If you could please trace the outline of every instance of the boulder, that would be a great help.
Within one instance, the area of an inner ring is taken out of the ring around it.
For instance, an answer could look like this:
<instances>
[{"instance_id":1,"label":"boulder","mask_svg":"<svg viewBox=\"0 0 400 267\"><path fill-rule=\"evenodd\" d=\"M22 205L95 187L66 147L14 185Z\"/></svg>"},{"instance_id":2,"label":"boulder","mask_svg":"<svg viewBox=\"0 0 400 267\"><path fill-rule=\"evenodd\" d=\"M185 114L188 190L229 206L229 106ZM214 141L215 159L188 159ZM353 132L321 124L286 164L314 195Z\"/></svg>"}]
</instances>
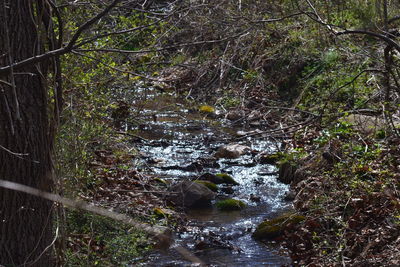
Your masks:
<instances>
[{"instance_id":1,"label":"boulder","mask_svg":"<svg viewBox=\"0 0 400 267\"><path fill-rule=\"evenodd\" d=\"M296 193L297 195L296 191L292 190L289 190L289 191L285 193L283 200L286 201L293 201L296 197Z\"/></svg>"},{"instance_id":2,"label":"boulder","mask_svg":"<svg viewBox=\"0 0 400 267\"><path fill-rule=\"evenodd\" d=\"M215 192L219 191L218 190L218 188L216 184L209 181L203 180L195 180L195 182L200 184L204 185L212 191Z\"/></svg>"},{"instance_id":3,"label":"boulder","mask_svg":"<svg viewBox=\"0 0 400 267\"><path fill-rule=\"evenodd\" d=\"M235 192L233 188L232 189L232 185L224 185L226 186L222 186L220 187L220 191L221 191L226 194L233 194Z\"/></svg>"},{"instance_id":4,"label":"boulder","mask_svg":"<svg viewBox=\"0 0 400 267\"><path fill-rule=\"evenodd\" d=\"M235 181L233 177L228 174L224 173L219 173L214 176L221 178L225 184L239 185L239 183Z\"/></svg>"},{"instance_id":5,"label":"boulder","mask_svg":"<svg viewBox=\"0 0 400 267\"><path fill-rule=\"evenodd\" d=\"M278 180L281 182L285 184L289 184L293 181L295 180L295 173L297 169L297 166L293 163L295 162L285 162L280 165L279 172Z\"/></svg>"},{"instance_id":6,"label":"boulder","mask_svg":"<svg viewBox=\"0 0 400 267\"><path fill-rule=\"evenodd\" d=\"M260 164L272 164L270 165L278 164L276 163L284 158L284 154L281 152L277 152L275 153L270 154L264 153L262 153L257 156L257 159Z\"/></svg>"},{"instance_id":7,"label":"boulder","mask_svg":"<svg viewBox=\"0 0 400 267\"><path fill-rule=\"evenodd\" d=\"M199 178L199 180L205 180L211 182L215 184L220 184L224 183L224 179L221 177L219 177L213 174L209 173L206 173L202 174Z\"/></svg>"},{"instance_id":8,"label":"boulder","mask_svg":"<svg viewBox=\"0 0 400 267\"><path fill-rule=\"evenodd\" d=\"M252 236L257 240L268 239L273 239L278 237L283 234L285 230L299 223L306 218L302 215L294 213L287 213L289 214L284 214L276 218L270 220L266 220L259 225L256 229Z\"/></svg>"},{"instance_id":9,"label":"boulder","mask_svg":"<svg viewBox=\"0 0 400 267\"><path fill-rule=\"evenodd\" d=\"M239 157L242 155L249 153L251 150L251 148L250 147L238 144L230 144L220 147L218 150L215 154L214 156L217 158L221 158L234 159Z\"/></svg>"},{"instance_id":10,"label":"boulder","mask_svg":"<svg viewBox=\"0 0 400 267\"><path fill-rule=\"evenodd\" d=\"M246 204L242 201L234 199L226 199L224 200L218 201L216 204L216 206L219 210L226 211L240 210L246 207Z\"/></svg>"},{"instance_id":11,"label":"boulder","mask_svg":"<svg viewBox=\"0 0 400 267\"><path fill-rule=\"evenodd\" d=\"M185 181L177 184L171 187L169 192L173 193L167 199L174 204L185 208L198 207L206 207L211 205L211 200L215 198L215 193L208 188L202 184L190 181Z\"/></svg>"}]
</instances>

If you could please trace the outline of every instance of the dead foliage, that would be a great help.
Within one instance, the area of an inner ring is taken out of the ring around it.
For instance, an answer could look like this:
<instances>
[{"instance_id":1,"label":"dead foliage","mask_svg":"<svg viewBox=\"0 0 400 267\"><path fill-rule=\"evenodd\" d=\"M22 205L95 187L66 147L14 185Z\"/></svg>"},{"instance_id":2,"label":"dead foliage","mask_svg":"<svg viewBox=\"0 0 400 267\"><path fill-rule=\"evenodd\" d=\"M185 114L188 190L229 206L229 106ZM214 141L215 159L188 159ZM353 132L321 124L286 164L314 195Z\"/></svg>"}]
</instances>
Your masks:
<instances>
[{"instance_id":1,"label":"dead foliage","mask_svg":"<svg viewBox=\"0 0 400 267\"><path fill-rule=\"evenodd\" d=\"M286 232L283 243L289 250L296 266L398 266L400 262L400 193L399 189L400 181L399 169L400 149L398 145L400 140L396 138L388 138L384 140L378 140L361 136L357 134L350 134L335 139L330 150L326 151L326 146L319 147L309 139L297 140L297 144L303 144L309 152L315 155L329 152L337 156L338 160L330 164L320 165L316 160L310 161L305 165L304 169L308 170L306 177L301 182L292 184L292 188L296 194L294 202L295 208L305 214L307 219L294 229Z\"/></svg>"}]
</instances>

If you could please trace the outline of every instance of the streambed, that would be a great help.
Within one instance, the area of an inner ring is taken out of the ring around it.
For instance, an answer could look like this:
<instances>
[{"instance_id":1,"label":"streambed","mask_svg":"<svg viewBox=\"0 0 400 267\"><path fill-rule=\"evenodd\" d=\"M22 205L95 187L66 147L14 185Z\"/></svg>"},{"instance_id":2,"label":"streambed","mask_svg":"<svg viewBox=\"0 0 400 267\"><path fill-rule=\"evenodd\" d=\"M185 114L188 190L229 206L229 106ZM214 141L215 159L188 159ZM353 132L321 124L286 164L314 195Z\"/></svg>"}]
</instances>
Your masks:
<instances>
[{"instance_id":1,"label":"streambed","mask_svg":"<svg viewBox=\"0 0 400 267\"><path fill-rule=\"evenodd\" d=\"M257 163L255 155L259 152L272 152L277 150L276 144L263 137L252 137L240 141L235 140L235 132L254 130L226 121L222 118L211 118L192 109L187 101L175 98L172 94L165 93L161 94L155 90L146 89L146 100L136 100L134 109L140 108L143 112L137 117L146 123L136 126L126 125L127 130L132 130L147 141L136 144L146 163L142 164L143 171L172 183L188 179L192 180L197 179L204 173L229 173L239 184L228 190L218 192L217 200L229 197L241 200L246 203L247 207L240 211L222 212L213 207L204 209L192 209L187 212L188 223L180 233L176 233L175 244L186 247L203 261L211 266L290 266L290 258L282 253L278 245L266 245L251 238L251 234L255 227L266 218L271 218L291 208L291 203L283 200L285 194L288 190L288 186L277 181L275 166ZM166 253L153 252L144 259L134 265L151 266L192 266L190 262L185 261L178 253L172 249ZM254 153L247 154L235 159L225 159L213 160L212 156L219 147L232 142L242 144L250 147Z\"/></svg>"}]
</instances>

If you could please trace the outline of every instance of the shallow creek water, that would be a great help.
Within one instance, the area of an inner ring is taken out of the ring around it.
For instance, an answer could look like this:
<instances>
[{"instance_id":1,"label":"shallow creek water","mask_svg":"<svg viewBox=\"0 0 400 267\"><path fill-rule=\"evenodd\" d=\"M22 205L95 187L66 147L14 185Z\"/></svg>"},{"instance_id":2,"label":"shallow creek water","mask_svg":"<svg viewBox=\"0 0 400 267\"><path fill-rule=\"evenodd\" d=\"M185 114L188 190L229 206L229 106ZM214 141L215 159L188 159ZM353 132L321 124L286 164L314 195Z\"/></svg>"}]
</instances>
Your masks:
<instances>
[{"instance_id":1,"label":"shallow creek water","mask_svg":"<svg viewBox=\"0 0 400 267\"><path fill-rule=\"evenodd\" d=\"M217 199L230 198L240 199L246 203L247 207L241 211L227 212L218 211L215 207L206 209L191 210L186 213L189 221L185 232L175 233L175 244L186 247L203 261L211 266L275 266L290 265L290 258L280 253L277 245L266 245L251 238L251 234L255 227L266 218L271 218L289 209L292 204L283 200L283 196L288 190L287 186L277 181L275 167L271 165L264 165L256 163L254 155L244 155L237 159L220 159L212 164L205 163L220 146L232 142L239 143L249 146L255 151L276 151L276 144L264 138L255 137L240 141L235 141L234 133L240 130L250 130L239 126L232 126L230 122L226 122L222 119L208 119L203 115L189 109L187 101L176 99L171 95L165 94L161 95L154 90L146 91L146 101L140 100L135 102L142 110L138 118L146 123L136 126L126 126L136 134L148 140L138 145L139 150L148 162L141 167L149 173L172 183L184 179L195 179L204 173L228 173L240 184L232 187L234 193L230 194L219 192ZM190 262L185 261L178 253L172 249L166 253L154 252L147 256L142 266L192 266ZM210 242L210 238L215 241L220 240L222 245L212 245L199 250L199 244Z\"/></svg>"}]
</instances>

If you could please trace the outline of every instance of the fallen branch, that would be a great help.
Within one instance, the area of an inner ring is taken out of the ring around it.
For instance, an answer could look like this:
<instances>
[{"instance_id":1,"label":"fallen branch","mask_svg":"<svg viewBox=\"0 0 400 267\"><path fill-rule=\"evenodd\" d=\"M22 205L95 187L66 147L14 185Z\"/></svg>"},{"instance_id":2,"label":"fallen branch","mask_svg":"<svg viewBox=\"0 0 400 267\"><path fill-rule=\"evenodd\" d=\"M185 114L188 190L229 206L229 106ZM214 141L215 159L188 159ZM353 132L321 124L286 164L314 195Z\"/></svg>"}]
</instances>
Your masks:
<instances>
[{"instance_id":1,"label":"fallen branch","mask_svg":"<svg viewBox=\"0 0 400 267\"><path fill-rule=\"evenodd\" d=\"M59 195L42 191L38 189L17 183L0 179L0 187L16 191L25 193L45 199L54 202L59 203L65 206L82 210L113 219L114 220L130 225L137 229L142 230L153 236L157 241L156 248L167 249L174 242L168 230L168 228L159 226L160 227L151 226L137 221L126 215L108 210L107 209L90 204L84 201L78 201L63 197ZM200 264L201 267L205 264L201 260L186 249L180 246L178 246L173 248L178 251L184 258L194 263Z\"/></svg>"}]
</instances>

